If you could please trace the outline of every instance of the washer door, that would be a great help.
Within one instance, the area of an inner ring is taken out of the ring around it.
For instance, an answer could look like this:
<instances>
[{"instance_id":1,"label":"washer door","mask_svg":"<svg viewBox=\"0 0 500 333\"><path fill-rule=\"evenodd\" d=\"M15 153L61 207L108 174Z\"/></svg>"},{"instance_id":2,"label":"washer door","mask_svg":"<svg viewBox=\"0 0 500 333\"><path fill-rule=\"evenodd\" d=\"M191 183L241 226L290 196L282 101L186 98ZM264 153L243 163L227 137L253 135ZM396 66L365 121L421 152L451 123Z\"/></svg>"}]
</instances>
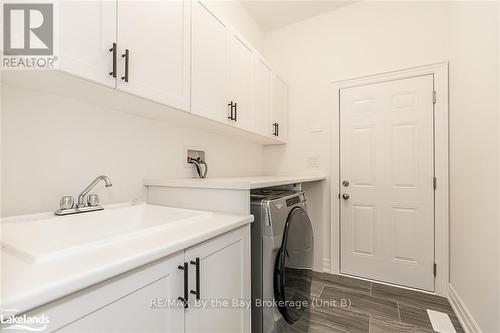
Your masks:
<instances>
[{"instance_id":1,"label":"washer door","mask_svg":"<svg viewBox=\"0 0 500 333\"><path fill-rule=\"evenodd\" d=\"M303 304L309 301L312 274L313 258L313 232L310 220L304 209L300 207L296 207L291 210L288 216L285 227L282 245L280 249L275 263L274 282L274 293L280 312L288 323L292 324L300 318L305 309Z\"/></svg>"}]
</instances>

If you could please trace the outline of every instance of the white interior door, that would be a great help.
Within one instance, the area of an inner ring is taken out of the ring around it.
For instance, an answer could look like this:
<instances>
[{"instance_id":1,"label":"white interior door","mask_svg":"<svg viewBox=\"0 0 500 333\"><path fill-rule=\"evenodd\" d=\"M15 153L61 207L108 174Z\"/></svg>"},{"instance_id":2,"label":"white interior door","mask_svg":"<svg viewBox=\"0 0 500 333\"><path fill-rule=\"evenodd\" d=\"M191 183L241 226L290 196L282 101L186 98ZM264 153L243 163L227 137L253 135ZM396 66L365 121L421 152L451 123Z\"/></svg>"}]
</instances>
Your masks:
<instances>
[{"instance_id":1,"label":"white interior door","mask_svg":"<svg viewBox=\"0 0 500 333\"><path fill-rule=\"evenodd\" d=\"M433 181L434 173L433 150L433 75L427 75L340 90L340 122L341 272L347 274L388 282L430 291L434 291L434 190Z\"/></svg>"},{"instance_id":2,"label":"white interior door","mask_svg":"<svg viewBox=\"0 0 500 333\"><path fill-rule=\"evenodd\" d=\"M118 89L174 107L189 112L190 92L190 34L191 2L187 0L159 1L147 0L149 1L118 0L117 40L119 52ZM129 51L128 62L128 76L125 72L127 58L123 56L127 50Z\"/></svg>"}]
</instances>

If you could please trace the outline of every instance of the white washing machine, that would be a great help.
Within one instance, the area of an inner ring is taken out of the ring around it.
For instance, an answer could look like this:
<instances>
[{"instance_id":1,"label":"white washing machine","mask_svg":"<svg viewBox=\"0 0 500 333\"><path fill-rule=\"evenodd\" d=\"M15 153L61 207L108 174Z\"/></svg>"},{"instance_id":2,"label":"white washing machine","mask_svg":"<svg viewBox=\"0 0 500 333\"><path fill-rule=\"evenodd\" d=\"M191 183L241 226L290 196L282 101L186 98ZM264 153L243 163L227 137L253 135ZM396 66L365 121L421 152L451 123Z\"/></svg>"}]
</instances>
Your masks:
<instances>
[{"instance_id":1,"label":"white washing machine","mask_svg":"<svg viewBox=\"0 0 500 333\"><path fill-rule=\"evenodd\" d=\"M314 242L312 225L306 210L306 201L304 192L284 190L275 190L263 189L251 191L251 212L256 219L252 224L252 332L285 332L294 325L300 325L302 331L307 323L308 309L303 304L309 302L313 263L313 248Z\"/></svg>"}]
</instances>

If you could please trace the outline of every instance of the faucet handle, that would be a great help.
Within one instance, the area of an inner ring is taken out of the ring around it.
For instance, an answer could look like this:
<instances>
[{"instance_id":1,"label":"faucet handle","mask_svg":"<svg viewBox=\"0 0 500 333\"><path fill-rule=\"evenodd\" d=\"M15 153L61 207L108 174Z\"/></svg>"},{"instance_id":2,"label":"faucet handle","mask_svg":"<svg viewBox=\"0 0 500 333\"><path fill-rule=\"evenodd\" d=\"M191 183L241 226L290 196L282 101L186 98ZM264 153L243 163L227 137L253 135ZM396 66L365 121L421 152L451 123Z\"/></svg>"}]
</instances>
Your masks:
<instances>
[{"instance_id":1,"label":"faucet handle","mask_svg":"<svg viewBox=\"0 0 500 333\"><path fill-rule=\"evenodd\" d=\"M62 210L69 209L73 208L74 204L74 198L71 196L63 196L60 200L60 209Z\"/></svg>"},{"instance_id":2,"label":"faucet handle","mask_svg":"<svg viewBox=\"0 0 500 333\"><path fill-rule=\"evenodd\" d=\"M99 198L97 194L89 194L87 198L87 205L91 207L98 206L99 204Z\"/></svg>"}]
</instances>

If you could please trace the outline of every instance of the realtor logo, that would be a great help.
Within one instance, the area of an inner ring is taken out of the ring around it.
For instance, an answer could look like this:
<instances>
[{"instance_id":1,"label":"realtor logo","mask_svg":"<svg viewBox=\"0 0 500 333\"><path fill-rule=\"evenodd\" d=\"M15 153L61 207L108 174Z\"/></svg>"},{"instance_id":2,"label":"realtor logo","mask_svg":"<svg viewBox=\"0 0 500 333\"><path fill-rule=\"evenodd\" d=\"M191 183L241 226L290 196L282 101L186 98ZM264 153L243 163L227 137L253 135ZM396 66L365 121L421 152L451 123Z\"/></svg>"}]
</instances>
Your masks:
<instances>
[{"instance_id":1,"label":"realtor logo","mask_svg":"<svg viewBox=\"0 0 500 333\"><path fill-rule=\"evenodd\" d=\"M4 56L51 56L54 52L54 21L53 4L47 3L11 3L9 4L4 4L3 12L4 32L4 43L3 48L4 52Z\"/></svg>"}]
</instances>

